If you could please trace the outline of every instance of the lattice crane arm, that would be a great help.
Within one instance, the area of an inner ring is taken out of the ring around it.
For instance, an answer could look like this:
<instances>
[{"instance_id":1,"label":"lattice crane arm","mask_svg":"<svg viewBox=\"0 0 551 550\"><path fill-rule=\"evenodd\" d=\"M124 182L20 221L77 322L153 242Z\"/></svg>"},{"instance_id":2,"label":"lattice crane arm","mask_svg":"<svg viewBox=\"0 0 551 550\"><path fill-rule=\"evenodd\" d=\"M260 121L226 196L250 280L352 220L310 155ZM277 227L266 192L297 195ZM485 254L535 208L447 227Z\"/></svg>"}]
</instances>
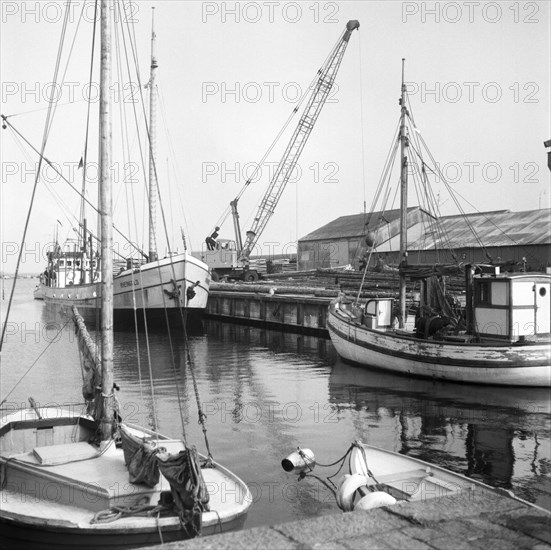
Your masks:
<instances>
[{"instance_id":1,"label":"lattice crane arm","mask_svg":"<svg viewBox=\"0 0 551 550\"><path fill-rule=\"evenodd\" d=\"M246 264L253 249L274 212L277 205L295 166L331 90L351 35L354 30L359 28L359 21L351 20L347 24L342 36L332 51L324 64L318 71L318 77L304 111L274 174L266 192L260 204L251 229L247 232L244 247L238 247L240 251L238 261ZM237 214L236 207L233 211L234 218Z\"/></svg>"}]
</instances>

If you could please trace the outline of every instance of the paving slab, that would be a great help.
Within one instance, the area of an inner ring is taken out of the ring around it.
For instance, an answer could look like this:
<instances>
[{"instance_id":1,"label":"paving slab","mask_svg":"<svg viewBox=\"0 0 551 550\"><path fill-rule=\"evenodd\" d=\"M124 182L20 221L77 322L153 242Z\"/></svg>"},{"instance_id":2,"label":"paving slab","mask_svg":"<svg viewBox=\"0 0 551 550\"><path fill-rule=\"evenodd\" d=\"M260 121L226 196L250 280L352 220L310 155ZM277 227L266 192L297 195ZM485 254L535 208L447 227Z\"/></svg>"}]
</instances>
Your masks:
<instances>
[{"instance_id":1,"label":"paving slab","mask_svg":"<svg viewBox=\"0 0 551 550\"><path fill-rule=\"evenodd\" d=\"M209 550L225 550L246 549L244 550L266 549L297 550L299 545L287 538L271 527L258 527L255 528L219 534L203 537L199 537L190 540L167 543L160 546L157 545L149 548L160 550L175 550L186 549Z\"/></svg>"},{"instance_id":2,"label":"paving slab","mask_svg":"<svg viewBox=\"0 0 551 550\"><path fill-rule=\"evenodd\" d=\"M434 499L422 502L406 502L369 511L342 513L281 524L198 538L192 540L176 542L149 548L160 550L227 550L231 549L272 550L441 550L514 550L518 549L541 550L551 550L551 513L523 502L498 494L490 498L484 492L470 491L451 498Z\"/></svg>"},{"instance_id":3,"label":"paving slab","mask_svg":"<svg viewBox=\"0 0 551 550\"><path fill-rule=\"evenodd\" d=\"M363 535L376 534L398 530L406 527L410 524L407 520L388 514L384 509L377 509L366 513L350 513L326 516L283 524L276 527L279 532L291 539L304 544L309 544L328 541L336 541L347 538L356 537Z\"/></svg>"}]
</instances>

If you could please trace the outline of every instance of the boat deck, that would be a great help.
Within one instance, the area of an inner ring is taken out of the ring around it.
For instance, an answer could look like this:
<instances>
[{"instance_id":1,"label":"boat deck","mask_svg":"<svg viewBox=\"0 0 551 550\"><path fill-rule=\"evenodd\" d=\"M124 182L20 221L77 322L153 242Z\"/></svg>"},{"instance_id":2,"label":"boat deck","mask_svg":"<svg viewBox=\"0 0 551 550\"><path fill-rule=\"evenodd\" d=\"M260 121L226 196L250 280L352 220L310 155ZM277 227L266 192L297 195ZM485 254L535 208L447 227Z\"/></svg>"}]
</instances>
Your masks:
<instances>
[{"instance_id":1,"label":"boat deck","mask_svg":"<svg viewBox=\"0 0 551 550\"><path fill-rule=\"evenodd\" d=\"M115 506L157 505L162 491L170 491L170 485L162 475L159 483L153 488L120 480L128 480L128 472L123 461L123 451L113 444L107 445L99 456L95 447L82 442L60 446L67 455L73 457L73 462L41 464L39 456L42 448L10 457L7 464L7 484L2 492L3 512L11 517L31 516L33 524L45 521L59 525L95 528L99 525L103 528L111 524L90 524L96 512ZM248 506L246 494L239 483L218 467L201 469L209 494L209 507L211 511L203 514L203 524L215 523L224 517L231 516L240 508ZM179 519L173 515L160 518L154 517L144 523L144 516L123 517L112 524L118 529L135 526L146 527L148 523L155 525L179 525ZM185 448L180 440L163 440L162 445L170 452L176 453ZM95 455L84 458L86 446L90 448L89 452Z\"/></svg>"}]
</instances>

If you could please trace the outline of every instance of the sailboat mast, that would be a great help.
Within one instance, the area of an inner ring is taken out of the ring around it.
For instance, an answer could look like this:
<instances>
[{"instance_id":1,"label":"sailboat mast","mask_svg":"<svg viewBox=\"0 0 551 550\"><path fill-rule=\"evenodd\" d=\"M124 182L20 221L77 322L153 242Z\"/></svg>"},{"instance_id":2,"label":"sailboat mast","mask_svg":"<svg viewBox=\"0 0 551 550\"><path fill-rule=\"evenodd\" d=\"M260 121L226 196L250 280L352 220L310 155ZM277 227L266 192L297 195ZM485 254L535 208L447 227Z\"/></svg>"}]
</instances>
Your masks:
<instances>
[{"instance_id":1,"label":"sailboat mast","mask_svg":"<svg viewBox=\"0 0 551 550\"><path fill-rule=\"evenodd\" d=\"M156 88L155 86L156 74L158 66L156 58L156 36L154 28L154 13L155 8L152 8L152 25L151 48L151 61L149 86L150 98L149 149L150 147L149 163L149 261L156 261L158 257L156 246L156 209L157 185L155 165L156 145Z\"/></svg>"},{"instance_id":2,"label":"sailboat mast","mask_svg":"<svg viewBox=\"0 0 551 550\"><path fill-rule=\"evenodd\" d=\"M402 78L400 103L401 109L400 136L401 164L400 187L401 191L400 196L400 266L406 265L407 261L407 182L408 161L407 156L408 138L406 132L406 118L407 110L405 102L405 95L406 89L404 77L405 60L403 57L402 62ZM399 324L400 328L404 328L406 320L406 277L400 268L399 287L399 297L400 313Z\"/></svg>"},{"instance_id":3,"label":"sailboat mast","mask_svg":"<svg viewBox=\"0 0 551 550\"><path fill-rule=\"evenodd\" d=\"M112 150L111 138L112 134L110 102L111 68L111 16L113 8L112 0L101 0L101 56L100 79L100 186L101 237L101 327L102 391L103 401L101 421L101 440L107 440L112 438L114 414L113 380L113 300L113 260L112 256L113 242L112 217L112 182L111 178Z\"/></svg>"}]
</instances>

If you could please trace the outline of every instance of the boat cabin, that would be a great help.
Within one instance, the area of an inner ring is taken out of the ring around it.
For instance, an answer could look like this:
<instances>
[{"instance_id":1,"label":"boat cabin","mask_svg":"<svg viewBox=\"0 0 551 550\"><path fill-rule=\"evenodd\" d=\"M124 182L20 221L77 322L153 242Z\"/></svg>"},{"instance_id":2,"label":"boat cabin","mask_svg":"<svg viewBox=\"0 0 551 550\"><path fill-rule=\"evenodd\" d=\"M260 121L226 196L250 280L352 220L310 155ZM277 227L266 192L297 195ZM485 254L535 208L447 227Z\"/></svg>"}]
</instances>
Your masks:
<instances>
[{"instance_id":1,"label":"boat cabin","mask_svg":"<svg viewBox=\"0 0 551 550\"><path fill-rule=\"evenodd\" d=\"M365 304L364 309L363 324L369 328L375 329L390 328L392 325L392 321L393 299L389 298L374 298L368 300Z\"/></svg>"},{"instance_id":2,"label":"boat cabin","mask_svg":"<svg viewBox=\"0 0 551 550\"><path fill-rule=\"evenodd\" d=\"M513 342L520 341L535 340L544 335L549 336L551 320L551 275L540 273L510 273L500 274L497 267L493 273L483 273L473 276L472 283L472 296L473 312L472 325L475 331L479 336L501 339Z\"/></svg>"},{"instance_id":3,"label":"boat cabin","mask_svg":"<svg viewBox=\"0 0 551 550\"><path fill-rule=\"evenodd\" d=\"M80 247L78 242L74 240L68 239L63 248L57 245L54 250L47 253L48 263L46 270L40 276L41 283L49 287L64 288L74 285L86 284L100 281L100 262L97 254L91 257Z\"/></svg>"}]
</instances>

